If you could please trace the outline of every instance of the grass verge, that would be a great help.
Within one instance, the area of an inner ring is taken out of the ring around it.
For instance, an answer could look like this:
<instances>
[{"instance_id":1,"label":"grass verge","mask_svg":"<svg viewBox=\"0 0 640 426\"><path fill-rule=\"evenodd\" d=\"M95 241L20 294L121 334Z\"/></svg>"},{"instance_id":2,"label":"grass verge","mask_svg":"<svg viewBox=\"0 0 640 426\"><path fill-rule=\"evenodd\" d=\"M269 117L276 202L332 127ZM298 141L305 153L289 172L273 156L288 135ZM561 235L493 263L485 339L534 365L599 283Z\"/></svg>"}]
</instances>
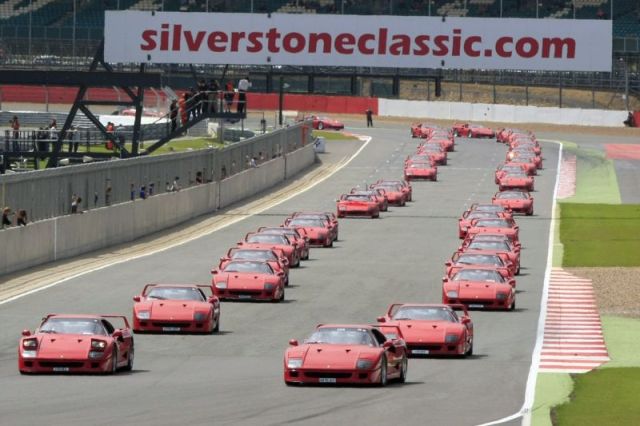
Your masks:
<instances>
[{"instance_id":1,"label":"grass verge","mask_svg":"<svg viewBox=\"0 0 640 426\"><path fill-rule=\"evenodd\" d=\"M640 404L638 404L638 395L640 395L640 368L605 368L592 371L586 374L574 376L574 390L571 396L571 401L554 408L551 413L555 424L560 426L609 425L627 425L638 424L640 417Z\"/></svg>"},{"instance_id":2,"label":"grass verge","mask_svg":"<svg viewBox=\"0 0 640 426\"><path fill-rule=\"evenodd\" d=\"M353 140L358 138L350 135L346 135L342 132L337 131L315 130L311 133L313 137L322 137L328 140Z\"/></svg>"},{"instance_id":3,"label":"grass verge","mask_svg":"<svg viewBox=\"0 0 640 426\"><path fill-rule=\"evenodd\" d=\"M640 205L575 204L563 202L560 206L561 212L560 239L564 248L563 267L630 266L640 266L640 237Z\"/></svg>"},{"instance_id":4,"label":"grass verge","mask_svg":"<svg viewBox=\"0 0 640 426\"><path fill-rule=\"evenodd\" d=\"M605 340L610 359L612 360L605 364L601 368L640 367L640 341L637 336L640 336L640 319L611 316L602 316L602 323ZM640 399L640 392L637 393Z\"/></svg>"},{"instance_id":5,"label":"grass verge","mask_svg":"<svg viewBox=\"0 0 640 426\"><path fill-rule=\"evenodd\" d=\"M551 426L551 411L554 406L568 402L573 388L573 382L570 375L565 373L541 373L537 376L535 395L535 401L532 410L532 417L531 421L533 426Z\"/></svg>"},{"instance_id":6,"label":"grass verge","mask_svg":"<svg viewBox=\"0 0 640 426\"><path fill-rule=\"evenodd\" d=\"M580 203L589 203L620 204L621 200L617 177L614 164L612 160L606 158L604 153L598 150L581 148L564 143L564 149L565 155L576 155L577 165L576 188L576 195L565 200L565 202Z\"/></svg>"}]
</instances>

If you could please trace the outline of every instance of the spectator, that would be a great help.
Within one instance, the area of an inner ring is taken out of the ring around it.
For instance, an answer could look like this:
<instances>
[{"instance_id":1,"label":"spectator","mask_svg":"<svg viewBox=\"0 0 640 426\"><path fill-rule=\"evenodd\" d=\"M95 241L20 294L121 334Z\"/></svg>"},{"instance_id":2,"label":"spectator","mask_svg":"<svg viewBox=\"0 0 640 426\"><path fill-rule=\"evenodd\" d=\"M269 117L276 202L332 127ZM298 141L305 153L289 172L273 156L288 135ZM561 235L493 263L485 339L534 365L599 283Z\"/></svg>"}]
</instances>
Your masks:
<instances>
[{"instance_id":1,"label":"spectator","mask_svg":"<svg viewBox=\"0 0 640 426\"><path fill-rule=\"evenodd\" d=\"M82 201L81 197L79 197L75 194L74 193L72 197L71 208L71 214L77 214L80 206L81 201Z\"/></svg>"},{"instance_id":2,"label":"spectator","mask_svg":"<svg viewBox=\"0 0 640 426\"><path fill-rule=\"evenodd\" d=\"M19 143L18 145L19 136L20 124L17 115L14 115L12 119L9 123L10 123L11 128L13 131L13 150L15 151L19 151Z\"/></svg>"},{"instance_id":3,"label":"spectator","mask_svg":"<svg viewBox=\"0 0 640 426\"><path fill-rule=\"evenodd\" d=\"M94 207L98 207L97 206L99 199L98 193L96 190L94 193Z\"/></svg>"},{"instance_id":4,"label":"spectator","mask_svg":"<svg viewBox=\"0 0 640 426\"><path fill-rule=\"evenodd\" d=\"M258 167L256 159L256 157L252 157L250 161L250 167L252 168L256 168Z\"/></svg>"},{"instance_id":5,"label":"spectator","mask_svg":"<svg viewBox=\"0 0 640 426\"><path fill-rule=\"evenodd\" d=\"M111 198L112 188L110 184L106 187L105 192L105 205L110 206L111 204Z\"/></svg>"},{"instance_id":6,"label":"spectator","mask_svg":"<svg viewBox=\"0 0 640 426\"><path fill-rule=\"evenodd\" d=\"M134 183L131 183L130 186L130 200L133 201L135 200L135 196L136 192Z\"/></svg>"},{"instance_id":7,"label":"spectator","mask_svg":"<svg viewBox=\"0 0 640 426\"><path fill-rule=\"evenodd\" d=\"M172 191L175 192L179 191L181 188L181 186L179 184L179 178L180 177L176 176L172 184Z\"/></svg>"},{"instance_id":8,"label":"spectator","mask_svg":"<svg viewBox=\"0 0 640 426\"><path fill-rule=\"evenodd\" d=\"M627 127L635 127L636 123L635 122L634 114L631 112L629 112L628 115L627 119L623 122Z\"/></svg>"},{"instance_id":9,"label":"spectator","mask_svg":"<svg viewBox=\"0 0 640 426\"><path fill-rule=\"evenodd\" d=\"M259 163L263 163L265 160L265 158L262 152L260 150L259 154L259 158L258 156Z\"/></svg>"},{"instance_id":10,"label":"spectator","mask_svg":"<svg viewBox=\"0 0 640 426\"><path fill-rule=\"evenodd\" d=\"M185 92L181 98L178 101L179 108L181 120L183 126L187 123L188 119L187 103L188 99L188 92Z\"/></svg>"},{"instance_id":11,"label":"spectator","mask_svg":"<svg viewBox=\"0 0 640 426\"><path fill-rule=\"evenodd\" d=\"M165 191L168 192L172 192L173 190L173 188L171 184L167 181L165 185Z\"/></svg>"},{"instance_id":12,"label":"spectator","mask_svg":"<svg viewBox=\"0 0 640 426\"><path fill-rule=\"evenodd\" d=\"M207 85L205 79L199 79L197 86L197 93L196 102L197 100L196 109L196 114L201 115L206 112L207 108Z\"/></svg>"},{"instance_id":13,"label":"spectator","mask_svg":"<svg viewBox=\"0 0 640 426\"><path fill-rule=\"evenodd\" d=\"M246 93L252 85L250 81L249 76L240 80L238 84L238 92L239 90L237 109L237 113L245 113L246 109Z\"/></svg>"},{"instance_id":14,"label":"spectator","mask_svg":"<svg viewBox=\"0 0 640 426\"><path fill-rule=\"evenodd\" d=\"M226 167L224 164L221 169L221 179L225 179L227 176L227 172Z\"/></svg>"},{"instance_id":15,"label":"spectator","mask_svg":"<svg viewBox=\"0 0 640 426\"><path fill-rule=\"evenodd\" d=\"M178 108L177 102L174 98L171 103L170 106L170 112L171 128L171 132L173 132L176 130L177 126Z\"/></svg>"},{"instance_id":16,"label":"spectator","mask_svg":"<svg viewBox=\"0 0 640 426\"><path fill-rule=\"evenodd\" d=\"M26 226L27 224L27 214L26 210L22 209L20 209L16 217L16 226Z\"/></svg>"},{"instance_id":17,"label":"spectator","mask_svg":"<svg viewBox=\"0 0 640 426\"><path fill-rule=\"evenodd\" d=\"M115 142L114 135L115 126L112 122L108 122L105 128L107 135L107 140L105 146L106 150L114 150L114 146Z\"/></svg>"},{"instance_id":18,"label":"spectator","mask_svg":"<svg viewBox=\"0 0 640 426\"><path fill-rule=\"evenodd\" d=\"M144 200L147 198L146 186L144 185L143 184L140 188L139 197Z\"/></svg>"},{"instance_id":19,"label":"spectator","mask_svg":"<svg viewBox=\"0 0 640 426\"><path fill-rule=\"evenodd\" d=\"M153 196L155 184L152 182L150 182L149 184L148 197Z\"/></svg>"},{"instance_id":20,"label":"spectator","mask_svg":"<svg viewBox=\"0 0 640 426\"><path fill-rule=\"evenodd\" d=\"M69 152L73 152L76 153L78 152L79 144L79 138L80 136L78 131L76 127L72 125L70 129L67 133L67 140L69 140L69 149L68 147Z\"/></svg>"},{"instance_id":21,"label":"spectator","mask_svg":"<svg viewBox=\"0 0 640 426\"><path fill-rule=\"evenodd\" d=\"M207 87L207 95L208 101L207 110L208 114L217 112L217 104L218 96L220 89L218 81L214 79L210 79L209 83Z\"/></svg>"},{"instance_id":22,"label":"spectator","mask_svg":"<svg viewBox=\"0 0 640 426\"><path fill-rule=\"evenodd\" d=\"M373 127L373 120L372 122L373 111L369 108L367 108L367 109L365 112L366 115L367 127Z\"/></svg>"},{"instance_id":23,"label":"spectator","mask_svg":"<svg viewBox=\"0 0 640 426\"><path fill-rule=\"evenodd\" d=\"M231 107L233 103L234 97L235 96L233 84L231 81L227 81L225 88L224 96L225 102L225 112L230 113L231 111Z\"/></svg>"},{"instance_id":24,"label":"spectator","mask_svg":"<svg viewBox=\"0 0 640 426\"><path fill-rule=\"evenodd\" d=\"M9 216L13 215L10 208L9 207L5 207L2 211L2 216L1 225L2 229L3 229L12 225L12 223L10 219L9 220Z\"/></svg>"},{"instance_id":25,"label":"spectator","mask_svg":"<svg viewBox=\"0 0 640 426\"><path fill-rule=\"evenodd\" d=\"M193 87L190 87L187 93L186 103L187 113L187 120L191 120L196 118L196 106L197 100L196 93Z\"/></svg>"},{"instance_id":26,"label":"spectator","mask_svg":"<svg viewBox=\"0 0 640 426\"><path fill-rule=\"evenodd\" d=\"M196 176L195 180L196 184L202 184L203 182L203 173L200 171L199 170L196 174Z\"/></svg>"}]
</instances>

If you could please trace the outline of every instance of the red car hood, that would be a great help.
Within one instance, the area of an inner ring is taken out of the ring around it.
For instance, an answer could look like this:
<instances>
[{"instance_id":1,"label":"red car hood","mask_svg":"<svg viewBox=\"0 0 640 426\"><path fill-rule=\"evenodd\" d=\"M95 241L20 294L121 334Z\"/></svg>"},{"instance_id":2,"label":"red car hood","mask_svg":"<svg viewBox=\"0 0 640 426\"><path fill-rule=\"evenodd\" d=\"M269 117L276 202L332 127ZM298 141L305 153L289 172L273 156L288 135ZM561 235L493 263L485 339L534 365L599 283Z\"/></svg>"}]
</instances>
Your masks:
<instances>
[{"instance_id":1,"label":"red car hood","mask_svg":"<svg viewBox=\"0 0 640 426\"><path fill-rule=\"evenodd\" d=\"M65 358L70 359L87 358L90 350L91 342L91 338L97 338L107 341L111 340L106 336L81 335L71 334L44 334L38 336L39 340L38 357L43 358L53 358L58 359Z\"/></svg>"},{"instance_id":2,"label":"red car hood","mask_svg":"<svg viewBox=\"0 0 640 426\"><path fill-rule=\"evenodd\" d=\"M518 236L518 232L515 228L493 227L473 227L473 226L468 229L468 233L472 235L485 233L496 234L513 235Z\"/></svg>"},{"instance_id":3,"label":"red car hood","mask_svg":"<svg viewBox=\"0 0 640 426\"><path fill-rule=\"evenodd\" d=\"M488 282L459 281L461 282L450 282L446 284L445 291L456 290L458 291L458 297L462 299L494 299L498 291L506 292L507 293L511 291L511 287L507 284Z\"/></svg>"},{"instance_id":4,"label":"red car hood","mask_svg":"<svg viewBox=\"0 0 640 426\"><path fill-rule=\"evenodd\" d=\"M186 320L190 321L193 320L194 312L198 311L201 312L207 312L211 309L211 305L209 303L193 301L167 300L156 300L137 303L134 307L136 312L148 310L150 313L150 320L177 320L182 321Z\"/></svg>"},{"instance_id":5,"label":"red car hood","mask_svg":"<svg viewBox=\"0 0 640 426\"><path fill-rule=\"evenodd\" d=\"M271 280L272 276L264 274L246 273L222 273L215 277L215 283L222 282L227 282L227 288L231 290L263 290L265 282L276 282L275 278Z\"/></svg>"},{"instance_id":6,"label":"red car hood","mask_svg":"<svg viewBox=\"0 0 640 426\"><path fill-rule=\"evenodd\" d=\"M462 325L444 321L407 320L403 320L392 323L398 325L401 331L404 340L408 343L437 342L444 342L446 334L452 334L461 332L463 327Z\"/></svg>"},{"instance_id":7,"label":"red car hood","mask_svg":"<svg viewBox=\"0 0 640 426\"><path fill-rule=\"evenodd\" d=\"M314 369L355 369L357 360L362 357L368 359L376 359L380 351L380 348L371 348L367 346L355 345L314 344L302 346L298 351L303 352L303 368Z\"/></svg>"}]
</instances>

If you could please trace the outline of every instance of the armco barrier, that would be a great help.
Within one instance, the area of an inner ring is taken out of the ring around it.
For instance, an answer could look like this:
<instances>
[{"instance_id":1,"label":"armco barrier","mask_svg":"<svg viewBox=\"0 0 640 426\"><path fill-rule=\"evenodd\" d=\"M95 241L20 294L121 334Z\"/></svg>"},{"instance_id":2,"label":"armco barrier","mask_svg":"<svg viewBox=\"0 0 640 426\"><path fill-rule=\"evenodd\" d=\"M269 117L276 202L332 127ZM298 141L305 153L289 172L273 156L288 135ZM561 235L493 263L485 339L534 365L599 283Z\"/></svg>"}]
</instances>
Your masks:
<instances>
[{"instance_id":1,"label":"armco barrier","mask_svg":"<svg viewBox=\"0 0 640 426\"><path fill-rule=\"evenodd\" d=\"M627 117L628 112L624 111L601 110L591 109L520 106L496 104L418 101L387 99L380 98L378 108L378 114L382 116L408 117L456 120L465 121L520 123L540 123L569 125L592 126L619 127L624 126L623 122Z\"/></svg>"},{"instance_id":2,"label":"armco barrier","mask_svg":"<svg viewBox=\"0 0 640 426\"><path fill-rule=\"evenodd\" d=\"M312 143L286 156L276 158L223 180L194 186L180 191L156 195L149 198L86 211L82 214L70 215L34 222L24 227L14 227L0 231L0 275L24 269L52 261L72 257L118 244L129 242L146 235L172 227L195 217L215 211L274 186L309 166L315 161Z\"/></svg>"}]
</instances>

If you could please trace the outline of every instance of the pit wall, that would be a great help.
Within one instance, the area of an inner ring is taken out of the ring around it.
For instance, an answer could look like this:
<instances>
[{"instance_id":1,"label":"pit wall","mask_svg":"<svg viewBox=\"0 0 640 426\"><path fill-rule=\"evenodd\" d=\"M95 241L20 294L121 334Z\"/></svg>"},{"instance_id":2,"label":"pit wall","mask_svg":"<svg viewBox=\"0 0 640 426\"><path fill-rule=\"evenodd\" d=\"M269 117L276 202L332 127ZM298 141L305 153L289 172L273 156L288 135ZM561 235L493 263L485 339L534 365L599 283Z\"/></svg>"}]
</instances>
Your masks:
<instances>
[{"instance_id":1,"label":"pit wall","mask_svg":"<svg viewBox=\"0 0 640 426\"><path fill-rule=\"evenodd\" d=\"M315 161L314 144L308 144L297 150L221 180L195 186L180 191L160 194L149 198L86 211L82 214L68 215L31 223L25 227L15 227L0 231L0 275L18 271L49 262L85 254L92 251L132 241L144 236L173 227L196 217L214 212L273 187L312 165Z\"/></svg>"},{"instance_id":2,"label":"pit wall","mask_svg":"<svg viewBox=\"0 0 640 426\"><path fill-rule=\"evenodd\" d=\"M623 121L626 120L628 112L607 110L571 108L543 107L494 104L446 102L414 101L380 98L378 102L378 114L382 116L403 117L413 117L481 122L522 123L539 123L588 126L624 127Z\"/></svg>"}]
</instances>

